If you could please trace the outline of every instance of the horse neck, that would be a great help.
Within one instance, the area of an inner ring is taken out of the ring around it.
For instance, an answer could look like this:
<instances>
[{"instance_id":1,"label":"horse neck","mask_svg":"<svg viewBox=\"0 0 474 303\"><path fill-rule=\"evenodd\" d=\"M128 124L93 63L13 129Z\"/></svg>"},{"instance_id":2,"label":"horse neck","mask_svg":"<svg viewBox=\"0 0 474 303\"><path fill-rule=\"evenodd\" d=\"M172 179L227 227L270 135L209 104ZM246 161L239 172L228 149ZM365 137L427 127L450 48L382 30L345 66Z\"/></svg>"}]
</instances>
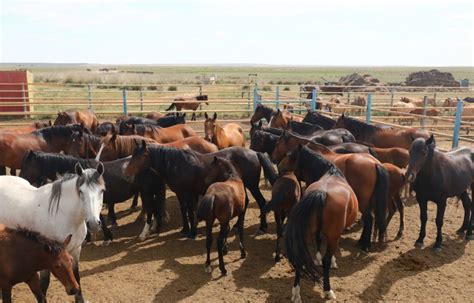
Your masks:
<instances>
[{"instance_id":1,"label":"horse neck","mask_svg":"<svg viewBox=\"0 0 474 303\"><path fill-rule=\"evenodd\" d=\"M317 181L323 176L332 168L333 164L319 156L311 155L309 151L303 150L300 155L298 168L303 171L305 176L307 180L304 180L309 184Z\"/></svg>"},{"instance_id":2,"label":"horse neck","mask_svg":"<svg viewBox=\"0 0 474 303\"><path fill-rule=\"evenodd\" d=\"M151 148L149 148L149 152L150 162L149 166L160 173L161 177L166 175L167 166L167 162L170 157L169 156L170 152L169 151L166 147L163 147L158 145Z\"/></svg>"},{"instance_id":3,"label":"horse neck","mask_svg":"<svg viewBox=\"0 0 474 303\"><path fill-rule=\"evenodd\" d=\"M72 229L75 229L84 224L86 217L86 215L82 206L83 204L80 200L76 187L76 182L78 177L74 177L73 179L67 180L61 182L61 191L59 201L57 201L57 213L55 208L52 209L52 214L49 216L55 216L55 214L61 214L62 219L64 224L76 227ZM48 190L51 192L53 187L52 186L53 182ZM64 230L68 230L64 225ZM47 185L42 188L50 185L50 184Z\"/></svg>"},{"instance_id":4,"label":"horse neck","mask_svg":"<svg viewBox=\"0 0 474 303\"><path fill-rule=\"evenodd\" d=\"M215 133L211 141L217 146L220 147L227 147L228 143L227 137L223 129L220 125L216 123L215 125L216 131L215 129Z\"/></svg>"},{"instance_id":5,"label":"horse neck","mask_svg":"<svg viewBox=\"0 0 474 303\"><path fill-rule=\"evenodd\" d=\"M92 135L85 135L87 136L83 138L85 138L86 158L89 158L89 152L93 153L97 153L99 151L101 144L101 139L96 137ZM94 156L96 155L92 155L90 156Z\"/></svg>"}]
</instances>

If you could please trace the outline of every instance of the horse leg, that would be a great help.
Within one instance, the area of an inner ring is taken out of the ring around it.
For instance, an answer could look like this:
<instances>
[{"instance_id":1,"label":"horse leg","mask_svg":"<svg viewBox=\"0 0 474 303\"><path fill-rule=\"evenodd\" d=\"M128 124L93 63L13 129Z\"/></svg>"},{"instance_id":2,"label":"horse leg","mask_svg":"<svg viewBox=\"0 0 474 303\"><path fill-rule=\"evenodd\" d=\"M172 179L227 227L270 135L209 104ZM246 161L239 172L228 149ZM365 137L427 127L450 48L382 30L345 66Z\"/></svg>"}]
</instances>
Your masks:
<instances>
[{"instance_id":1,"label":"horse leg","mask_svg":"<svg viewBox=\"0 0 474 303\"><path fill-rule=\"evenodd\" d=\"M197 233L197 221L195 217L195 207L197 204L197 197L192 197L190 196L188 200L187 209L188 218L190 225L190 231L185 235L189 238L193 239L196 237Z\"/></svg>"},{"instance_id":2,"label":"horse leg","mask_svg":"<svg viewBox=\"0 0 474 303\"><path fill-rule=\"evenodd\" d=\"M5 303L12 303L11 295L12 287L8 287L8 288L3 287L1 290L1 294L2 302Z\"/></svg>"},{"instance_id":3,"label":"horse leg","mask_svg":"<svg viewBox=\"0 0 474 303\"><path fill-rule=\"evenodd\" d=\"M420 224L421 222L419 236L415 243L416 247L422 248L423 246L423 242L426 235L426 231L427 213L427 203L428 201L424 199L422 200L417 197L418 202L420 211Z\"/></svg>"},{"instance_id":4,"label":"horse leg","mask_svg":"<svg viewBox=\"0 0 474 303\"><path fill-rule=\"evenodd\" d=\"M248 188L257 202L260 209L260 212L266 203L266 201L261 192L257 183L257 186L253 186L249 187ZM268 224L267 226L266 216L261 215L260 218L260 226L259 231L262 233L266 233Z\"/></svg>"},{"instance_id":5,"label":"horse leg","mask_svg":"<svg viewBox=\"0 0 474 303\"><path fill-rule=\"evenodd\" d=\"M180 204L180 208L182 217L182 222L183 226L181 231L179 231L183 234L187 234L189 231L189 223L187 215L187 209L186 205L185 196L177 194L178 199Z\"/></svg>"},{"instance_id":6,"label":"horse leg","mask_svg":"<svg viewBox=\"0 0 474 303\"><path fill-rule=\"evenodd\" d=\"M437 234L436 240L434 248L436 252L437 252L441 251L442 239L442 228L444 219L444 215L446 206L446 200L442 201L437 202L437 214L436 218Z\"/></svg>"},{"instance_id":7,"label":"horse leg","mask_svg":"<svg viewBox=\"0 0 474 303\"><path fill-rule=\"evenodd\" d=\"M217 241L218 256L219 262L219 267L221 272L223 276L227 276L227 272L225 268L223 257L223 252L224 242L227 237L229 230L229 222L223 222L222 224L221 222L221 227L219 235Z\"/></svg>"},{"instance_id":8,"label":"horse leg","mask_svg":"<svg viewBox=\"0 0 474 303\"><path fill-rule=\"evenodd\" d=\"M397 239L401 238L403 236L404 226L404 205L401 199L400 194L396 194L394 198L396 203L396 207L398 210L400 217L399 230L397 234Z\"/></svg>"},{"instance_id":9,"label":"horse leg","mask_svg":"<svg viewBox=\"0 0 474 303\"><path fill-rule=\"evenodd\" d=\"M6 167L4 166L0 166L0 175L6 175Z\"/></svg>"},{"instance_id":10,"label":"horse leg","mask_svg":"<svg viewBox=\"0 0 474 303\"><path fill-rule=\"evenodd\" d=\"M280 242L282 235L283 237L282 226L282 219L280 213L280 211L275 210L275 213L274 211L276 225L277 235L275 251L275 259L274 257L275 262L279 262L280 260Z\"/></svg>"},{"instance_id":11,"label":"horse leg","mask_svg":"<svg viewBox=\"0 0 474 303\"><path fill-rule=\"evenodd\" d=\"M29 280L24 282L29 286L29 287L31 291L35 296L37 300L37 302L46 302L43 292L41 291L39 277L37 273L35 273L35 275Z\"/></svg>"},{"instance_id":12,"label":"horse leg","mask_svg":"<svg viewBox=\"0 0 474 303\"><path fill-rule=\"evenodd\" d=\"M328 242L326 252L322 261L323 265L323 288L325 295L326 298L331 300L335 300L336 298L334 293L330 286L330 281L329 277L331 265L332 263L337 246L337 240L332 239L328 239ZM334 263L335 265L335 261L334 259Z\"/></svg>"},{"instance_id":13,"label":"horse leg","mask_svg":"<svg viewBox=\"0 0 474 303\"><path fill-rule=\"evenodd\" d=\"M100 221L102 222L101 227L103 234L104 238L102 246L108 246L112 241L113 240L113 236L111 232L108 228L105 221L104 217L101 213L100 216Z\"/></svg>"},{"instance_id":14,"label":"horse leg","mask_svg":"<svg viewBox=\"0 0 474 303\"><path fill-rule=\"evenodd\" d=\"M363 224L363 229L360 240L359 239L359 244L362 250L367 251L370 249L371 245L371 238L373 221L373 217L370 208L370 206L367 206L367 208L363 214L362 218Z\"/></svg>"},{"instance_id":15,"label":"horse leg","mask_svg":"<svg viewBox=\"0 0 474 303\"><path fill-rule=\"evenodd\" d=\"M79 264L79 259L78 257L73 259L73 272L77 282L79 285L79 290L77 294L75 294L75 302L77 303L81 303L85 302L85 301L82 294L82 286L81 288L80 283Z\"/></svg>"},{"instance_id":16,"label":"horse leg","mask_svg":"<svg viewBox=\"0 0 474 303\"><path fill-rule=\"evenodd\" d=\"M459 197L461 200L463 205L464 211L464 217L462 225L456 232L459 234L464 234L464 233L467 229L468 225L470 224L471 202L468 195L467 196L467 192L463 192Z\"/></svg>"},{"instance_id":17,"label":"horse leg","mask_svg":"<svg viewBox=\"0 0 474 303\"><path fill-rule=\"evenodd\" d=\"M40 272L40 286L41 290L45 297L46 297L47 292L50 282L50 274L51 276L50 270L44 270Z\"/></svg>"},{"instance_id":18,"label":"horse leg","mask_svg":"<svg viewBox=\"0 0 474 303\"><path fill-rule=\"evenodd\" d=\"M131 209L136 209L138 202L138 197L139 193L137 191L134 195L132 204L130 208Z\"/></svg>"},{"instance_id":19,"label":"horse leg","mask_svg":"<svg viewBox=\"0 0 474 303\"><path fill-rule=\"evenodd\" d=\"M210 273L212 272L210 254L213 240L212 229L214 221L214 218L211 219L213 220L210 220L206 221L206 246L207 254L205 267L205 271L206 273Z\"/></svg>"},{"instance_id":20,"label":"horse leg","mask_svg":"<svg viewBox=\"0 0 474 303\"><path fill-rule=\"evenodd\" d=\"M295 271L295 278L294 283L292 289L292 294L291 301L295 303L300 303L302 302L300 292L300 273L299 271Z\"/></svg>"},{"instance_id":21,"label":"horse leg","mask_svg":"<svg viewBox=\"0 0 474 303\"><path fill-rule=\"evenodd\" d=\"M320 252L322 239L322 235L321 231L317 231L316 234L316 247L315 262L314 260L315 265L320 266L322 266L322 257Z\"/></svg>"},{"instance_id":22,"label":"horse leg","mask_svg":"<svg viewBox=\"0 0 474 303\"><path fill-rule=\"evenodd\" d=\"M112 227L116 227L117 226L115 210L114 209L114 203L110 202L111 203L107 203L108 211L108 218Z\"/></svg>"},{"instance_id":23,"label":"horse leg","mask_svg":"<svg viewBox=\"0 0 474 303\"><path fill-rule=\"evenodd\" d=\"M244 221L245 216L245 212L243 212L240 216L239 214L237 225L238 223L239 242L239 246L241 254L241 258L246 258L246 253L243 240Z\"/></svg>"},{"instance_id":24,"label":"horse leg","mask_svg":"<svg viewBox=\"0 0 474 303\"><path fill-rule=\"evenodd\" d=\"M12 169L11 167L10 171L10 175L15 176L16 176L16 169Z\"/></svg>"}]
</instances>

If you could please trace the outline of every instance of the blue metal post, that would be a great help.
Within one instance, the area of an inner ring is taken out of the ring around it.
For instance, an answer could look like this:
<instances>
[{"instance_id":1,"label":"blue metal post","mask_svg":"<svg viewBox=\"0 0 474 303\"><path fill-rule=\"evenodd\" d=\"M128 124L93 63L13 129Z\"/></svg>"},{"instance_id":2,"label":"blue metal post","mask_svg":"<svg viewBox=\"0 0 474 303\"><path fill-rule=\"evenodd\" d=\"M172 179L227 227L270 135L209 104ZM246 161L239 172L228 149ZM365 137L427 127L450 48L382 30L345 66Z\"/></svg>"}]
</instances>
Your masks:
<instances>
[{"instance_id":1,"label":"blue metal post","mask_svg":"<svg viewBox=\"0 0 474 303\"><path fill-rule=\"evenodd\" d=\"M315 110L316 108L317 91L316 89L313 89L312 94L311 102L310 106L311 110Z\"/></svg>"},{"instance_id":2,"label":"blue metal post","mask_svg":"<svg viewBox=\"0 0 474 303\"><path fill-rule=\"evenodd\" d=\"M275 103L275 107L276 105L275 109L278 110L279 106L279 86L277 86L276 88Z\"/></svg>"},{"instance_id":3,"label":"blue metal post","mask_svg":"<svg viewBox=\"0 0 474 303\"><path fill-rule=\"evenodd\" d=\"M370 123L371 122L372 108L372 94L370 93L369 92L367 100L366 117L366 123Z\"/></svg>"},{"instance_id":4,"label":"blue metal post","mask_svg":"<svg viewBox=\"0 0 474 303\"><path fill-rule=\"evenodd\" d=\"M123 89L123 95L122 93L123 101L123 113L126 117L128 113L127 106L127 90L125 89Z\"/></svg>"},{"instance_id":5,"label":"blue metal post","mask_svg":"<svg viewBox=\"0 0 474 303\"><path fill-rule=\"evenodd\" d=\"M463 103L458 97L458 101L456 111L455 122L453 135L452 148L454 148L458 147L459 139L459 135L461 124L463 107Z\"/></svg>"},{"instance_id":6,"label":"blue metal post","mask_svg":"<svg viewBox=\"0 0 474 303\"><path fill-rule=\"evenodd\" d=\"M255 84L254 90L253 103L253 107L254 111L256 110L258 103L258 90L256 85Z\"/></svg>"},{"instance_id":7,"label":"blue metal post","mask_svg":"<svg viewBox=\"0 0 474 303\"><path fill-rule=\"evenodd\" d=\"M426 96L425 95L423 101L423 105L422 118L420 120L420 124L423 129L425 126L425 121L426 113L428 102L428 97Z\"/></svg>"}]
</instances>

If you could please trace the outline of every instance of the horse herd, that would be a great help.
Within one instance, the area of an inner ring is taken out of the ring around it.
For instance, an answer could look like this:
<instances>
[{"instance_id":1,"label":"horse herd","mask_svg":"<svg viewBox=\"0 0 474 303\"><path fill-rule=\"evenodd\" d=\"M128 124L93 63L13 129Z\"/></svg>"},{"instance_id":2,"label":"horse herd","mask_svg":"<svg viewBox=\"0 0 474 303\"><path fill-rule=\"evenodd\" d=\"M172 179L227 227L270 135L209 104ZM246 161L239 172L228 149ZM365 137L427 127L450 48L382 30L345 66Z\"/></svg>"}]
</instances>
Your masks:
<instances>
[{"instance_id":1,"label":"horse herd","mask_svg":"<svg viewBox=\"0 0 474 303\"><path fill-rule=\"evenodd\" d=\"M330 268L337 268L336 255L341 235L354 224L360 211L363 229L358 246L368 252L375 241L383 245L388 224L396 211L400 212L400 223L397 237L402 237L404 229L402 191L409 181L419 203L421 227L416 246L423 246L429 200L437 204L437 236L434 248L439 251L442 246L442 227L447 198L456 196L462 200L465 212L463 223L458 232L471 240L474 217L474 205L467 192L474 180L474 149L465 146L446 153L438 151L434 136L424 130L414 128L401 130L365 123L342 114L336 121L316 111L309 111L303 119L287 111L274 110L259 103L251 117L250 148L246 147L246 138L240 125L233 123L221 125L216 114L210 117L205 113L204 138L199 137L194 129L185 124L185 114L169 114L151 113L144 117L121 116L114 122L99 123L92 110L62 111L54 123L36 123L29 127L0 131L0 174L5 175L7 166L12 176L20 169L19 177L0 176L0 286L4 302L10 302L12 286L25 281L39 302L45 301L51 271L78 303L84 301L80 285L79 262L82 242L88 238L88 233L102 229L105 246L114 238L106 223L116 225L114 205L133 198L132 207L136 206L140 195L146 217L144 227L138 238L143 241L152 232L159 234L161 227L169 218L166 209L166 186L175 193L180 204L183 234L190 238L196 237L198 221L206 222L206 272L212 272L210 254L215 220L220 226L217 243L219 269L223 275L227 273L224 260L231 219L235 218L241 257L246 258L243 233L249 191L255 199L261 211L259 232L267 232L267 213L273 210L277 228L274 260L281 259L280 241L284 239L284 253L295 272L292 301L301 303L300 280L302 276L317 282L322 275L325 297L335 298L329 279ZM267 203L259 188L261 170L272 187L272 198ZM108 208L107 222L101 212L103 202ZM316 245L316 256L309 251L312 244ZM266 120L270 126L263 126L262 119Z\"/></svg>"}]
</instances>

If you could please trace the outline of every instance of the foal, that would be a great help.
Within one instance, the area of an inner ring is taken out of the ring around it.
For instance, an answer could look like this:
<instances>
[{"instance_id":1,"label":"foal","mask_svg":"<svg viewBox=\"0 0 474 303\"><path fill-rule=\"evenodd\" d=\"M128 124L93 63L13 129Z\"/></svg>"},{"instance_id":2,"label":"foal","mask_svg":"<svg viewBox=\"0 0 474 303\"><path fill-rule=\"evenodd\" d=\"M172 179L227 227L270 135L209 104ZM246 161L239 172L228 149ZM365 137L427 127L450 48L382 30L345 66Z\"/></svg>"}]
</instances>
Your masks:
<instances>
[{"instance_id":1,"label":"foal","mask_svg":"<svg viewBox=\"0 0 474 303\"><path fill-rule=\"evenodd\" d=\"M226 159L219 157L214 157L213 161L207 170L206 185L211 180L223 180L220 182L216 182L209 186L205 194L200 200L197 212L197 217L198 221L206 220L206 246L207 252L206 267L205 271L211 274L211 267L210 252L212 244L212 227L216 218L219 222L221 227L217 243L219 266L221 272L224 276L228 273L225 267L223 258L224 254L224 246L230 229L229 223L232 218L238 217L237 225L240 244L241 258L245 258L246 254L243 242L243 227L245 214L248 202L245 197L246 196L244 184L238 174L231 162Z\"/></svg>"}]
</instances>

